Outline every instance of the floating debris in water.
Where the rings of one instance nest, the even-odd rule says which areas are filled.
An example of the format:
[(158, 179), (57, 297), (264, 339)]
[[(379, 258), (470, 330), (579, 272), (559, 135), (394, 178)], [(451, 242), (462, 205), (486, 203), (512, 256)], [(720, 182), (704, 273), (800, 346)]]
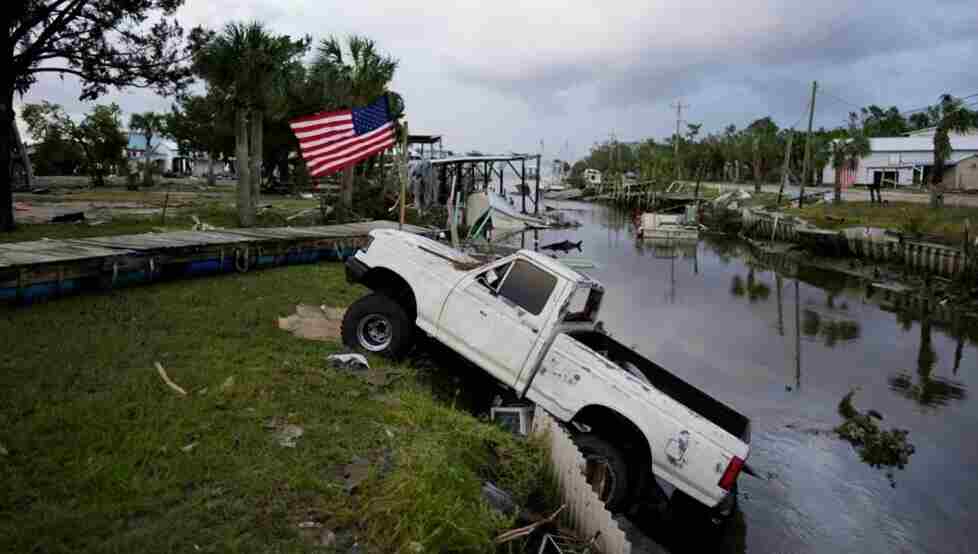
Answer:
[[(854, 408), (852, 401), (856, 390), (851, 390), (841, 401), (838, 408), (839, 414), (846, 420), (835, 429), (836, 434), (856, 447), (862, 460), (871, 466), (878, 469), (883, 467), (903, 469), (909, 462), (909, 458), (915, 451), (914, 446), (907, 441), (909, 431), (895, 428), (888, 431), (880, 429), (878, 420), (882, 420), (882, 415), (873, 409), (864, 415)], [(887, 471), (886, 476), (894, 488), (896, 484), (892, 471)]]

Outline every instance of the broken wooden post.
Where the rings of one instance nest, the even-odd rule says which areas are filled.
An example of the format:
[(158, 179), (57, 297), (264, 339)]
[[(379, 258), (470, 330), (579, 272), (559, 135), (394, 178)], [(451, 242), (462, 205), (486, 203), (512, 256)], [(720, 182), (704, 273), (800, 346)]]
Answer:
[(400, 172), (400, 206), (399, 229), (402, 230), (406, 217), (406, 205), (407, 183), (409, 178), (408, 169), (408, 155), (407, 151), (408, 141), (408, 124), (405, 120), (402, 131), (401, 154)]

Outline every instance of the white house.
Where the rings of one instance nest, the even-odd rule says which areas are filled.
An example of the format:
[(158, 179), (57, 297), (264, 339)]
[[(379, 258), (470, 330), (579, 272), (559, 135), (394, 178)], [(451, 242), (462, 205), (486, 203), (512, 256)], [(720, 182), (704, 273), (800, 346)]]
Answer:
[(126, 155), (131, 171), (136, 171), (142, 163), (148, 159), (160, 172), (170, 172), (185, 173), (189, 171), (189, 164), (184, 167), (186, 159), (179, 156), (178, 147), (174, 142), (159, 136), (154, 136), (151, 143), (147, 149), (147, 139), (144, 134), (137, 131), (127, 130), (128, 142), (126, 149)]
[[(871, 153), (859, 161), (854, 177), (854, 184), (880, 184), (904, 186), (926, 183), (934, 165), (933, 128), (916, 131), (900, 137), (883, 137), (870, 139)], [(955, 166), (960, 161), (971, 158), (978, 153), (978, 134), (952, 134), (950, 137), (952, 152), (946, 164), (949, 168)], [(823, 169), (822, 182), (829, 184), (835, 182), (835, 169), (829, 164)], [(959, 183), (955, 182), (947, 184), (958, 188)]]
[(584, 169), (583, 175), (585, 182), (589, 185), (600, 185), (602, 181), (602, 175), (600, 171), (596, 169), (590, 168)]

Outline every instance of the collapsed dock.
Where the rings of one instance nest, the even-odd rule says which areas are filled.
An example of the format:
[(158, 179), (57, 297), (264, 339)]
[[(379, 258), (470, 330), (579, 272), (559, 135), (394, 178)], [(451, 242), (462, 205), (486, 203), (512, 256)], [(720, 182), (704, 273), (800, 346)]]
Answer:
[[(0, 244), (0, 302), (29, 302), (36, 299), (59, 296), (85, 290), (102, 290), (142, 283), (212, 274), (247, 271), (287, 265), (343, 259), (367, 244), (369, 232), (375, 229), (398, 228), (398, 223), (390, 221), (373, 221), (336, 225), (306, 227), (244, 228), (152, 233), (73, 239), (45, 240)], [(419, 234), (432, 234), (431, 229), (405, 224), (403, 230)]]

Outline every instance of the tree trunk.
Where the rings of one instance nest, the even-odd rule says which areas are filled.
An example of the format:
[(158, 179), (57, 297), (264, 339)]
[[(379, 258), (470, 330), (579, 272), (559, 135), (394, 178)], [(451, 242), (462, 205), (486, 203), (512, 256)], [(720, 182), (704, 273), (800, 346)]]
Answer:
[(146, 148), (144, 156), (143, 179), (143, 187), (152, 187), (153, 183), (152, 173), (151, 146), (151, 142), (154, 134), (148, 133), (145, 133), (146, 143)]
[(278, 175), (278, 179), (280, 183), (287, 185), (290, 191), (294, 191), (294, 185), (291, 181), (291, 177), (289, 173), (289, 169), (288, 152), (280, 156), (277, 163)]
[(259, 110), (253, 110), (251, 116), (251, 151), (250, 155), (251, 171), (251, 186), (252, 204), (253, 208), (257, 207), (260, 201), (260, 191), (262, 180), (263, 138), (263, 113)]
[(14, 230), (14, 216), (12, 190), (11, 157), (12, 138), (14, 121), (12, 105), (13, 99), (13, 85), (4, 88), (4, 97), (0, 99), (0, 170), (2, 174), (0, 178), (0, 232)]
[(209, 155), (208, 165), (207, 184), (210, 187), (214, 187), (216, 183), (214, 155)]
[(340, 201), (341, 206), (347, 210), (352, 210), (353, 196), (354, 176), (355, 166), (352, 166), (345, 169), (342, 175)]
[(249, 227), (255, 224), (255, 209), (252, 199), (249, 159), (248, 122), (248, 114), (245, 108), (237, 108), (236, 113), (235, 135), (236, 141), (237, 189), (237, 207), (239, 223), (242, 227)]
[(34, 189), (35, 185), (34, 175), (32, 165), (23, 142), (18, 128), (14, 120), (12, 127), (13, 138), (18, 152), (18, 155), (24, 167), (26, 183), (28, 190)]
[(839, 168), (836, 168), (834, 182), (834, 204), (841, 204), (842, 200), (842, 188), (840, 175)]

